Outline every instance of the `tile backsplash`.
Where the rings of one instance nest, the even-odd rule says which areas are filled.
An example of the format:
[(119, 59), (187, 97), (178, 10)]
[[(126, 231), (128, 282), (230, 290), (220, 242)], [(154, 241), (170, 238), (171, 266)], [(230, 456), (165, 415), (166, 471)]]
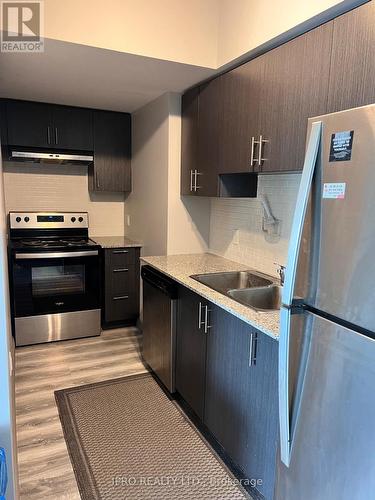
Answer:
[[(258, 193), (266, 195), (275, 218), (281, 221), (279, 236), (270, 239), (262, 229), (263, 210), (259, 199), (230, 199), (211, 198), (210, 219), (209, 251), (257, 269), (271, 275), (276, 275), (276, 267), (273, 262), (285, 264), (293, 214), (301, 175), (297, 174), (260, 175)], [(88, 193), (87, 167), (73, 166), (16, 164), (4, 163), (4, 181), (6, 210), (25, 210), (88, 211), (90, 216), (90, 236), (102, 236), (109, 235), (120, 236), (124, 234), (124, 194), (106, 193), (92, 194)]]
[(215, 198), (211, 199), (210, 237), (209, 251), (227, 258), (244, 264), (269, 274), (276, 276), (276, 269), (275, 262), (285, 265), (293, 215), (300, 181), (301, 174), (259, 175), (258, 193), (266, 196), (269, 202), (273, 216), (280, 221), (280, 228), (279, 235), (271, 238), (262, 230), (263, 208), (258, 198), (250, 199), (225, 199)]
[(14, 211), (88, 211), (90, 219), (90, 236), (102, 236), (109, 235), (120, 236), (124, 234), (124, 195), (120, 193), (96, 193), (90, 194), (88, 190), (88, 184), (87, 167), (76, 165), (47, 165), (5, 162), (3, 167), (4, 173), (5, 203), (7, 212)]

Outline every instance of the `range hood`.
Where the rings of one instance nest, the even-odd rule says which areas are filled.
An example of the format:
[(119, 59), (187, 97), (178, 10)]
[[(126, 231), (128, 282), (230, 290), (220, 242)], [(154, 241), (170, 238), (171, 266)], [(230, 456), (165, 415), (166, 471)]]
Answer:
[(9, 160), (43, 163), (62, 164), (75, 164), (88, 165), (92, 163), (94, 159), (93, 155), (88, 154), (76, 153), (64, 153), (44, 152), (30, 151), (10, 150)]

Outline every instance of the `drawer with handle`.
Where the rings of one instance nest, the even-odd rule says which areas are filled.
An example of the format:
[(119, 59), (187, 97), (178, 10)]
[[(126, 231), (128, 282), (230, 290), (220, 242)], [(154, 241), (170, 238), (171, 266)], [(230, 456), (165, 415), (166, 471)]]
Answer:
[(115, 296), (120, 296), (124, 295), (131, 293), (133, 288), (135, 284), (134, 282), (136, 278), (135, 275), (135, 267), (134, 266), (130, 267), (113, 268), (108, 271), (109, 275), (110, 274), (108, 282), (111, 289), (112, 294)]
[(105, 259), (104, 280), (105, 284), (104, 303), (104, 316), (105, 324), (109, 326), (114, 323), (128, 322), (133, 321), (138, 317), (139, 311), (139, 275), (140, 269), (139, 260), (140, 248), (130, 247), (132, 248), (115, 248), (105, 249)]
[(136, 250), (133, 248), (115, 248), (117, 249), (112, 249), (108, 251), (110, 260), (110, 267), (118, 273), (120, 274), (126, 272), (121, 270), (127, 269), (131, 266), (135, 266), (135, 262)]
[(106, 316), (106, 320), (112, 322), (122, 321), (125, 318), (133, 316), (137, 313), (136, 309), (137, 307), (136, 303), (135, 298), (130, 292), (129, 294), (115, 295), (107, 299)]

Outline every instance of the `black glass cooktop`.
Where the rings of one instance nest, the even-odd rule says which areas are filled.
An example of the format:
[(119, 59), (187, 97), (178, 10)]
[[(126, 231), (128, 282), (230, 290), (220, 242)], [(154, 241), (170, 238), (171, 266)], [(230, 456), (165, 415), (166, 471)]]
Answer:
[(31, 239), (27, 240), (20, 240), (20, 244), (25, 246), (38, 247), (51, 247), (62, 246), (83, 245), (88, 244), (88, 240), (81, 239), (75, 240), (77, 239), (70, 239), (60, 240), (62, 239), (54, 240)]
[(24, 239), (18, 239), (11, 242), (13, 248), (22, 249), (22, 248), (27, 249), (33, 248), (38, 249), (45, 249), (49, 248), (53, 249), (60, 248), (87, 247), (98, 246), (94, 241), (90, 239), (78, 238), (63, 238), (65, 239), (55, 238), (46, 239), (38, 238), (26, 238)]

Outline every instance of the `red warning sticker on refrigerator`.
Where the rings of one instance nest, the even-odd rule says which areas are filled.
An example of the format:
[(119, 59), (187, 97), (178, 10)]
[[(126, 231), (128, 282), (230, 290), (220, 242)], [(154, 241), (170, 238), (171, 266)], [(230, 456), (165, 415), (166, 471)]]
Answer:
[(345, 199), (346, 183), (324, 183), (323, 188), (323, 198), (332, 199)]

